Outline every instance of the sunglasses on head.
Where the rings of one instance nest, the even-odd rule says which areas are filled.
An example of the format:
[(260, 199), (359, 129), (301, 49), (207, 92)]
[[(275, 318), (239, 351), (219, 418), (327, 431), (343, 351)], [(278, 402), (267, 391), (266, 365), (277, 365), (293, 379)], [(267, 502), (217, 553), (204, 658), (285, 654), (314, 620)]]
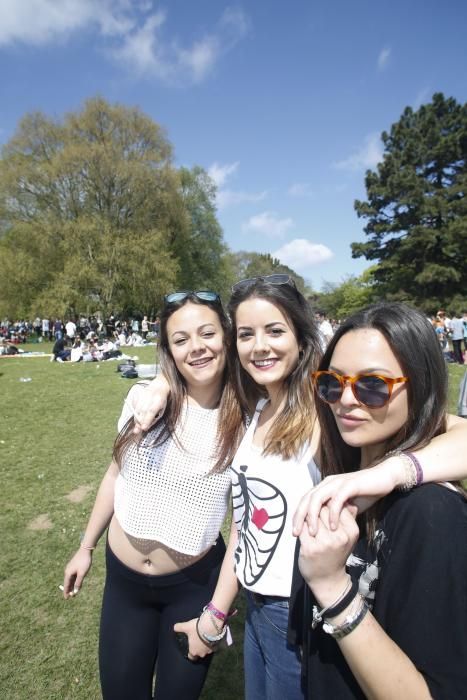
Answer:
[(393, 378), (375, 374), (359, 374), (352, 377), (327, 370), (312, 372), (312, 378), (315, 389), (320, 399), (330, 404), (334, 404), (341, 399), (346, 383), (349, 383), (354, 396), (359, 403), (371, 408), (381, 408), (389, 402), (395, 384), (409, 382), (407, 377)]
[(220, 302), (220, 296), (216, 292), (208, 290), (200, 290), (198, 291), (180, 291), (171, 293), (164, 296), (164, 304), (170, 304), (180, 302), (186, 299), (195, 297), (201, 301), (214, 302)]
[(247, 288), (259, 281), (268, 283), (274, 285), (289, 285), (296, 289), (295, 283), (291, 275), (278, 273), (265, 276), (260, 276), (241, 280), (232, 286), (232, 292)]

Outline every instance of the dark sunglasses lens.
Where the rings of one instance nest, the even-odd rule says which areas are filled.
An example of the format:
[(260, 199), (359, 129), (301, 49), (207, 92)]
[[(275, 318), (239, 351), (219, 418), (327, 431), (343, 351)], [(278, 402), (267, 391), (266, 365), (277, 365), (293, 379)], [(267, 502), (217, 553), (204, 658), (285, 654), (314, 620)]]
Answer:
[(168, 304), (175, 303), (181, 301), (186, 298), (189, 294), (189, 292), (179, 291), (181, 292), (176, 292), (169, 294), (164, 297), (165, 303)]
[(334, 403), (339, 400), (342, 394), (342, 388), (340, 383), (337, 378), (330, 374), (321, 374), (316, 381), (316, 386), (319, 397), (323, 400), (329, 403)]
[(362, 376), (354, 383), (355, 392), (358, 400), (366, 406), (376, 408), (384, 406), (387, 402), (389, 397), (389, 388), (386, 382), (381, 378), (374, 376)]
[(241, 280), (233, 285), (231, 289), (233, 293), (234, 292), (243, 289), (252, 285), (258, 278), (247, 278), (249, 279), (245, 279)]
[(271, 284), (276, 285), (281, 285), (289, 283), (291, 279), (289, 275), (285, 274), (273, 274), (264, 278), (265, 280)]
[(201, 300), (210, 302), (214, 302), (219, 300), (219, 295), (215, 292), (207, 290), (203, 290), (201, 291), (195, 292), (196, 296)]

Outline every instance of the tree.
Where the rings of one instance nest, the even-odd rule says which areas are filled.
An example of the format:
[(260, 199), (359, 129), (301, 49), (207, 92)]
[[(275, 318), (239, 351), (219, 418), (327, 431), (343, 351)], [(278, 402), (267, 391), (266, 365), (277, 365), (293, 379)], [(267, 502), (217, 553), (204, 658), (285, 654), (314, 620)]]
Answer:
[(214, 182), (200, 166), (191, 169), (181, 168), (178, 172), (179, 183), (178, 190), (180, 210), (178, 220), (182, 222), (176, 230), (170, 244), (172, 252), (179, 262), (178, 285), (180, 289), (209, 289), (217, 291), (222, 295), (228, 295), (232, 282), (228, 256), (228, 249), (224, 242), (222, 229), (217, 220), (215, 207), (216, 187)]
[(358, 277), (350, 275), (345, 278), (339, 285), (327, 282), (323, 285), (323, 289), (321, 293), (316, 295), (312, 302), (315, 309), (324, 311), (330, 318), (339, 319), (343, 319), (373, 302), (377, 300), (374, 277), (377, 266), (370, 267)]
[(304, 279), (293, 270), (286, 265), (280, 263), (279, 259), (273, 257), (269, 254), (263, 254), (252, 252), (241, 251), (233, 254), (233, 259), (232, 263), (235, 270), (235, 281), (242, 279), (268, 275), (273, 274), (287, 274), (294, 279), (298, 289), (305, 294), (306, 288)]
[(28, 115), (21, 121), (16, 133), (3, 149), (0, 165), (0, 276), (4, 282), (0, 291), (0, 313), (15, 316), (40, 313), (60, 315), (95, 312), (151, 313), (160, 306), (163, 294), (175, 288), (215, 287), (222, 274), (224, 247), (221, 230), (214, 215), (212, 183), (201, 169), (177, 171), (172, 164), (172, 148), (162, 128), (137, 109), (108, 103), (99, 97), (87, 101), (81, 111), (69, 114), (59, 123), (39, 113)]
[(447, 99), (438, 92), (429, 104), (421, 106), (415, 113), (409, 106), (405, 109), (399, 121), (393, 124), (389, 133), (383, 131), (384, 156), (376, 171), (367, 171), (365, 179), (367, 201), (356, 201), (355, 206), (358, 216), (368, 220), (364, 229), (369, 241), (352, 244), (352, 256), (380, 261), (374, 275), (380, 296), (414, 303), (427, 311), (448, 305), (454, 297), (463, 298), (465, 282), (465, 263), (467, 252), (467, 207), (465, 195), (467, 184), (467, 104), (460, 105), (452, 98)]

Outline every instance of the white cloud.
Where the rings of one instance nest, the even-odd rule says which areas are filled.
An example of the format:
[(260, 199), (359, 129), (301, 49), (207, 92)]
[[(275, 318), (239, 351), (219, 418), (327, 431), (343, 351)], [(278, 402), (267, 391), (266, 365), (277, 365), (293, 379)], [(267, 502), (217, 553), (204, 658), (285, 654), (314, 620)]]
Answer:
[(217, 62), (245, 36), (250, 28), (248, 19), (241, 9), (226, 9), (211, 31), (183, 46), (161, 33), (166, 20), (165, 11), (151, 12), (154, 3), (142, 0), (1, 0), (0, 47), (20, 42), (35, 45), (43, 45), (66, 40), (73, 33), (80, 31), (97, 31), (102, 41), (98, 47), (105, 51), (107, 55), (133, 73), (154, 76), (168, 82), (200, 82), (213, 70)]
[[(67, 38), (70, 33), (86, 28), (96, 27), (102, 35), (110, 36), (121, 35), (130, 30), (134, 25), (134, 21), (128, 11), (128, 0), (62, 0), (58, 2), (51, 0), (2, 0), (1, 7), (0, 38), (0, 45), (7, 45), (19, 42), (36, 45), (40, 45)], [(135, 10), (140, 4), (135, 3)]]
[(217, 191), (217, 205), (219, 209), (224, 209), (230, 206), (246, 203), (254, 203), (262, 201), (266, 198), (268, 194), (267, 190), (255, 193), (250, 193), (242, 191), (236, 191), (225, 189)]
[(305, 239), (294, 239), (284, 245), (273, 253), (272, 256), (279, 259), (281, 263), (286, 265), (297, 271), (305, 271), (309, 267), (326, 261), (332, 258), (334, 254), (328, 247), (322, 244), (315, 244)]
[(213, 179), (215, 183), (219, 188), (223, 186), (228, 177), (237, 171), (239, 165), (239, 161), (222, 165), (216, 162), (213, 163), (208, 169), (208, 175)]
[(294, 183), (289, 187), (287, 192), (289, 196), (300, 198), (309, 198), (314, 196), (314, 193), (310, 183)]
[(208, 169), (208, 174), (214, 181), (218, 188), (216, 200), (219, 210), (232, 206), (244, 203), (254, 203), (264, 200), (268, 194), (266, 190), (254, 193), (223, 188), (226, 182), (239, 168), (239, 160), (232, 163), (221, 164), (214, 162)]
[(390, 57), (391, 53), (391, 49), (389, 47), (385, 47), (380, 51), (377, 62), (379, 71), (380, 70), (384, 70), (384, 69), (388, 64)]
[(242, 229), (245, 232), (253, 232), (272, 237), (282, 237), (288, 230), (294, 226), (294, 221), (290, 218), (280, 219), (274, 212), (266, 211), (251, 217), (247, 222), (243, 224)]
[(383, 149), (379, 134), (374, 133), (367, 136), (363, 147), (347, 158), (341, 161), (334, 163), (335, 168), (343, 170), (356, 171), (364, 169), (373, 169), (382, 160), (383, 154)]

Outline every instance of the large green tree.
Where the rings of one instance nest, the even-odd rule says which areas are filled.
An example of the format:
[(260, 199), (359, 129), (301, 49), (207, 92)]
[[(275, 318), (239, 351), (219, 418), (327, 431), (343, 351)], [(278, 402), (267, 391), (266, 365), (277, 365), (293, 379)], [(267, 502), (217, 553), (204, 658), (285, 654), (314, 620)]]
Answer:
[(212, 183), (201, 169), (177, 171), (172, 164), (172, 148), (162, 128), (137, 109), (111, 104), (100, 98), (87, 100), (82, 110), (70, 114), (60, 121), (55, 121), (40, 113), (28, 114), (21, 122), (14, 137), (4, 146), (0, 162), (0, 294), (0, 313), (15, 316), (40, 313), (53, 314), (103, 312), (152, 313), (159, 305), (164, 293), (173, 288), (214, 286), (221, 273), (224, 250), (221, 230), (214, 215)]
[(352, 243), (352, 257), (365, 256), (368, 260), (379, 261), (374, 275), (380, 296), (413, 302), (428, 311), (465, 299), (465, 263), (467, 255), (467, 205), (465, 196), (467, 185), (467, 104), (461, 105), (439, 93), (433, 96), (431, 103), (421, 106), (416, 112), (407, 106), (398, 122), (393, 124), (389, 132), (383, 132), (384, 155), (375, 171), (367, 171), (365, 179), (368, 200), (354, 202), (357, 215), (367, 220), (364, 230), (368, 239), (365, 243)]
[(216, 187), (213, 181), (202, 167), (196, 166), (191, 169), (183, 168), (178, 171), (179, 183), (178, 193), (179, 197), (179, 214), (178, 221), (183, 222), (174, 233), (171, 243), (172, 249), (179, 262), (178, 286), (182, 289), (207, 289), (216, 290), (224, 296), (228, 294), (232, 281), (232, 274), (229, 261), (228, 248), (224, 242), (222, 229), (216, 217)]

